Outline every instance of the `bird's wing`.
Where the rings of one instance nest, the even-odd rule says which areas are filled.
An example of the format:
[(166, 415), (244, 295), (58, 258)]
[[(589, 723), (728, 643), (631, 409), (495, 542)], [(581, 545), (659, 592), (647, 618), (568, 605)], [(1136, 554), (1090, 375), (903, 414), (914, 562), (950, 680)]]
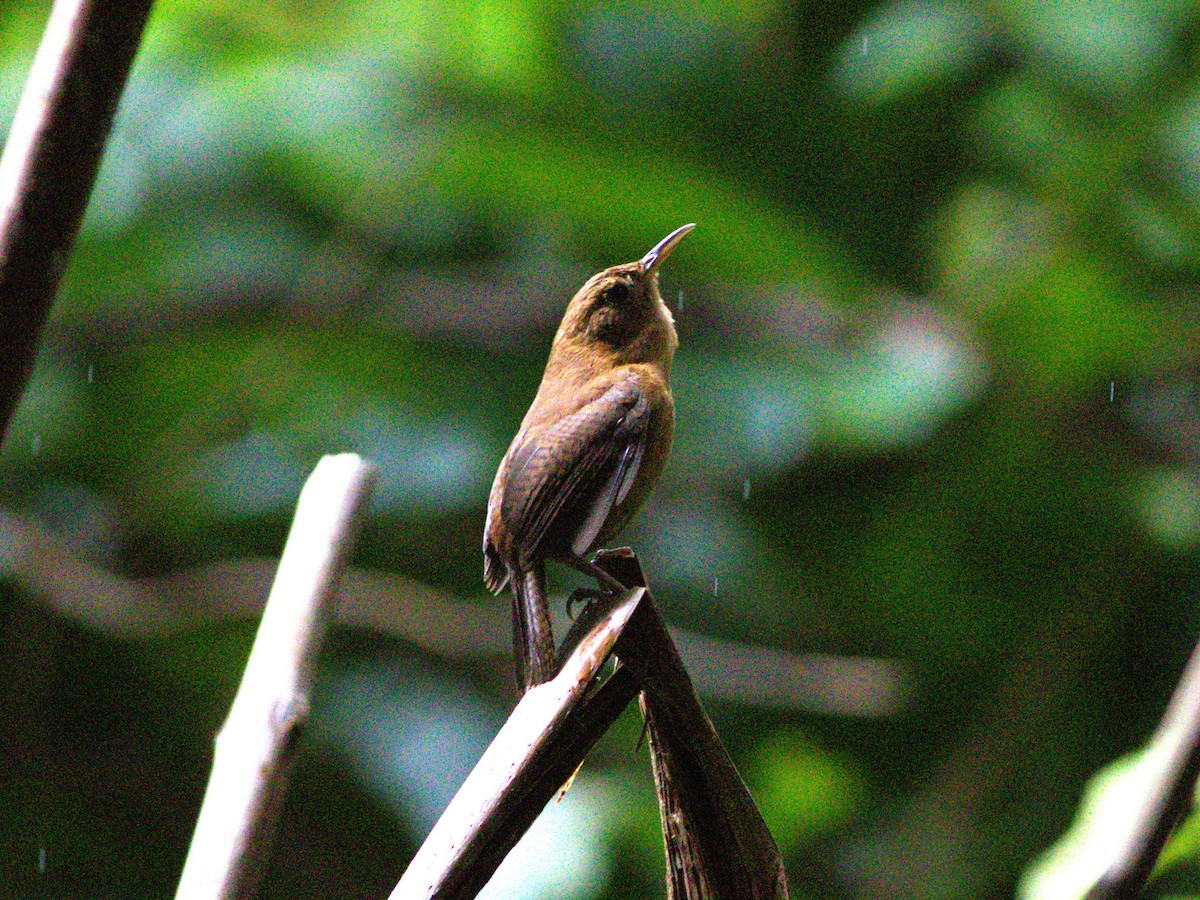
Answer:
[(567, 550), (580, 556), (595, 540), (612, 509), (623, 500), (636, 479), (643, 456), (651, 409), (637, 377), (632, 375), (612, 385), (604, 394), (550, 426), (529, 431), (511, 456), (500, 514), (522, 557), (522, 566), (548, 552)]

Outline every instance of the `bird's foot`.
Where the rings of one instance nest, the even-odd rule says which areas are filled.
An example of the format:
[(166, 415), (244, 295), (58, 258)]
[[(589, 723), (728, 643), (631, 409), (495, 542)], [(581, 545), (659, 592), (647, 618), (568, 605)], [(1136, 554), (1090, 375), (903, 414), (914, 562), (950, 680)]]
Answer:
[(574, 606), (579, 603), (589, 604), (595, 601), (611, 598), (615, 592), (592, 588), (578, 588), (569, 595), (566, 605), (567, 614), (572, 621), (577, 620), (574, 611)]

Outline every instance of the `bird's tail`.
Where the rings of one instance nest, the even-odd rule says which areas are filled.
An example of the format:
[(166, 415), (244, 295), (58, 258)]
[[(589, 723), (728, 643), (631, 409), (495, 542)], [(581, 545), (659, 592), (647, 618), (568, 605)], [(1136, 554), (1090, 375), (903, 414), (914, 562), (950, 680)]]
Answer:
[(555, 648), (546, 595), (544, 565), (538, 561), (528, 572), (514, 572), (512, 580), (513, 600), (513, 638), (518, 689), (523, 693), (535, 686), (551, 679), (556, 673)]

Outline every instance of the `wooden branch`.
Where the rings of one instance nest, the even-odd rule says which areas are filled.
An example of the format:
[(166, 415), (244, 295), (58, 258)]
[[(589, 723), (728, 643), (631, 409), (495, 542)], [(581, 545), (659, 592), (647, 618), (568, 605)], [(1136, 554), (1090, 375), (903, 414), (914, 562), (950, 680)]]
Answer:
[[(640, 704), (646, 720), (667, 859), (668, 900), (787, 900), (788, 890), (781, 855), (749, 792), (702, 707), (664, 623), (652, 602), (642, 603), (619, 640), (615, 651), (624, 664), (639, 671), (644, 681)], [(625, 584), (645, 584), (639, 564), (628, 550), (601, 552), (595, 561)]]
[(623, 629), (645, 593), (641, 588), (624, 593), (614, 605), (590, 608), (590, 630), (568, 655), (557, 677), (527, 692), (424, 842), (390, 896), (392, 900), (447, 900), (474, 897), (549, 801), (582, 762), (589, 750), (637, 694), (638, 680), (628, 669), (618, 668), (599, 689), (589, 693)]
[(33, 368), (39, 336), (54, 299), (89, 198), (111, 124), (151, 7), (151, 0), (56, 0), (0, 159), (0, 441), (3, 437)]
[[(736, 900), (763, 898), (786, 900), (787, 890), (781, 857), (749, 794), (704, 713), (645, 585), (637, 559), (626, 549), (598, 553), (595, 561), (631, 589), (617, 598), (591, 603), (562, 644), (571, 649), (557, 677), (527, 692), (415, 856), (391, 896), (391, 900), (465, 900), (476, 895), (558, 789), (579, 766), (596, 741), (643, 686), (667, 846), (669, 891), (672, 898)], [(603, 662), (612, 654), (620, 660), (612, 675), (596, 689)]]
[(351, 453), (322, 459), (306, 483), (240, 687), (227, 720), (217, 738), (213, 769), (176, 896), (178, 900), (212, 900), (250, 897), (264, 866), (272, 831), (296, 754), (298, 738), (307, 723), (315, 664), (327, 626), (332, 617), (338, 579), (347, 561), (374, 482), (374, 467)]
[(1172, 830), (1191, 804), (1200, 770), (1200, 643), (1197, 643), (1146, 752), (1159, 760), (1154, 781), (1131, 820), (1127, 839), (1108, 870), (1086, 895), (1089, 900), (1132, 900), (1140, 895)]

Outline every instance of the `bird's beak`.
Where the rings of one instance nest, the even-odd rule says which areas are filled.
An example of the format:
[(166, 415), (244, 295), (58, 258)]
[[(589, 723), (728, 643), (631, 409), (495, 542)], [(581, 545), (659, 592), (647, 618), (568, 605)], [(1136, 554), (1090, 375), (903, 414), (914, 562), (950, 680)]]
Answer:
[(647, 274), (651, 273), (696, 226), (692, 223), (678, 228), (664, 238), (640, 260)]

